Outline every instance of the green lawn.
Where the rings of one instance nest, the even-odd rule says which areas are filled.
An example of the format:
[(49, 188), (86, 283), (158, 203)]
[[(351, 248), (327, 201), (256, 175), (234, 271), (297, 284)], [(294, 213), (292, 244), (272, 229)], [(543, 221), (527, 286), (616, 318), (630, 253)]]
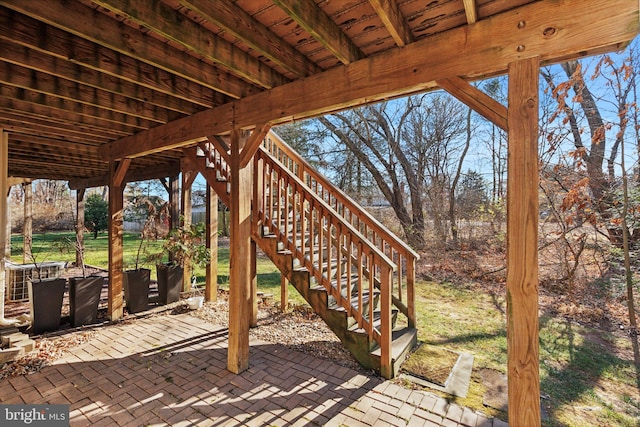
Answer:
[[(73, 250), (59, 250), (60, 242), (67, 238), (75, 243), (75, 234), (71, 232), (50, 232), (34, 234), (32, 247), (33, 257), (36, 263), (47, 261), (60, 261), (75, 262), (75, 254)], [(259, 291), (273, 294), (275, 299), (279, 302), (280, 296), (280, 273), (267, 257), (259, 256), (257, 260), (258, 287)], [(108, 263), (108, 237), (106, 233), (99, 234), (97, 239), (93, 239), (92, 233), (85, 233), (85, 264), (107, 269)], [(124, 269), (133, 269), (136, 265), (136, 256), (140, 243), (140, 237), (138, 233), (124, 233)], [(218, 284), (223, 289), (228, 289), (229, 273), (229, 248), (219, 248), (218, 255)], [(22, 262), (23, 236), (17, 234), (12, 236), (11, 243), (12, 260)], [(147, 254), (159, 253), (162, 249), (162, 240), (145, 242)], [(140, 258), (139, 267), (150, 268), (153, 280), (156, 276), (155, 267), (155, 261), (145, 261), (145, 251), (143, 250)], [(293, 286), (289, 285), (289, 299), (293, 302), (299, 304), (305, 302)], [(197, 283), (205, 283), (204, 269), (196, 268)]]
[[(640, 374), (633, 361), (630, 339), (612, 335), (600, 330), (579, 325), (565, 319), (543, 315), (540, 320), (540, 372), (542, 403), (548, 417), (542, 424), (549, 426), (640, 426)], [(507, 351), (505, 309), (504, 299), (493, 297), (476, 286), (419, 281), (417, 285), (416, 302), (420, 340), (429, 345), (473, 354), (475, 358), (471, 384), (468, 397), (464, 399), (450, 397), (459, 404), (477, 409), (487, 414), (506, 419), (506, 414), (483, 406), (482, 397), (485, 392), (480, 373), (485, 368), (506, 373)]]

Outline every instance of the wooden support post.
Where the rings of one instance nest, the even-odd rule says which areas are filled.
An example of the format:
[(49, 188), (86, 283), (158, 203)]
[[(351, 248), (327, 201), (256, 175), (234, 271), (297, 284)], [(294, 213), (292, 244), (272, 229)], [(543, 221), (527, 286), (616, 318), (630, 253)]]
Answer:
[[(197, 175), (197, 172), (183, 170), (182, 175), (181, 204), (181, 212), (183, 223), (182, 225), (187, 228), (192, 224), (192, 185), (194, 180)], [(185, 257), (185, 261), (183, 277), (183, 286), (182, 288), (183, 292), (189, 292), (191, 289), (191, 278), (193, 273), (189, 258)]]
[(281, 297), (281, 307), (280, 307), (282, 312), (287, 312), (288, 310), (288, 281), (285, 275), (281, 271), (281, 294), (280, 299)]
[(32, 182), (26, 182), (22, 184), (24, 196), (23, 207), (24, 216), (23, 235), (23, 263), (30, 263), (32, 259), (32, 249), (33, 227), (33, 201)]
[(538, 86), (539, 58), (531, 58), (515, 62), (509, 65), (508, 112), (508, 168), (507, 207), (507, 302), (508, 408), (509, 424), (516, 426), (532, 426), (541, 424), (540, 411), (538, 305), (538, 218), (539, 214), (538, 195), (539, 176), (538, 167)]
[(250, 296), (251, 314), (250, 327), (256, 327), (258, 324), (258, 313), (257, 290), (257, 245), (255, 241), (251, 238), (250, 247), (251, 254), (250, 267), (250, 284), (251, 282)]
[(76, 266), (82, 267), (84, 263), (84, 236), (85, 222), (84, 218), (85, 212), (85, 202), (84, 198), (85, 194), (85, 189), (81, 188), (76, 191), (76, 261)]
[(250, 215), (251, 203), (252, 167), (239, 168), (241, 144), (241, 130), (233, 130), (231, 134), (231, 187), (230, 226), (231, 230), (230, 257), (229, 327), (228, 370), (237, 374), (247, 369), (249, 365), (249, 328), (251, 312), (251, 276), (250, 272), (251, 230), (251, 219)]
[(124, 211), (123, 204), (123, 195), (125, 184), (120, 177), (124, 178), (123, 168), (127, 169), (129, 162), (123, 162), (118, 163), (111, 160), (110, 165), (109, 206), (109, 276), (108, 299), (108, 308), (107, 315), (110, 320), (117, 320), (123, 317), (123, 215)]
[(180, 213), (180, 193), (179, 176), (170, 176), (169, 179), (169, 193), (168, 193), (170, 208), (170, 221), (169, 228), (176, 228), (180, 225), (179, 221)]
[(7, 199), (7, 193), (9, 188), (8, 181), (8, 134), (0, 127), (0, 326), (9, 323), (4, 317), (5, 291), (6, 282), (5, 275), (5, 260), (6, 242), (9, 237), (6, 232), (7, 210), (8, 206)]
[(5, 244), (4, 258), (10, 261), (11, 257), (11, 239), (12, 231), (11, 220), (12, 222), (11, 215), (10, 205), (9, 201), (10, 199), (9, 197), (11, 189), (11, 183), (8, 183), (7, 187), (6, 192), (3, 193), (6, 202), (5, 223), (5, 230), (7, 238)]
[(211, 261), (206, 269), (205, 301), (216, 301), (218, 288), (217, 284), (218, 276), (218, 206), (219, 198), (215, 191), (207, 183), (206, 196), (206, 221), (207, 231), (206, 229), (207, 238), (206, 244), (209, 251)]

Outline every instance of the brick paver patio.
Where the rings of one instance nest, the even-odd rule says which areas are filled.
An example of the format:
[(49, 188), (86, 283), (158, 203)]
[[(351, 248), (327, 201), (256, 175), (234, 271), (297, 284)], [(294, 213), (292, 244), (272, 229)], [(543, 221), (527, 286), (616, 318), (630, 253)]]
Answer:
[(349, 426), (506, 426), (503, 421), (488, 418), (427, 392), (410, 390), (375, 376), (370, 376), (276, 344), (252, 340), (250, 352), (250, 369), (237, 376), (226, 370), (227, 344), (227, 330), (185, 314), (145, 317), (97, 328), (94, 337), (40, 372), (26, 376), (12, 377), (0, 381), (0, 399), (1, 403), (70, 404), (71, 426), (158, 426), (162, 425), (181, 426), (306, 426), (310, 425)]

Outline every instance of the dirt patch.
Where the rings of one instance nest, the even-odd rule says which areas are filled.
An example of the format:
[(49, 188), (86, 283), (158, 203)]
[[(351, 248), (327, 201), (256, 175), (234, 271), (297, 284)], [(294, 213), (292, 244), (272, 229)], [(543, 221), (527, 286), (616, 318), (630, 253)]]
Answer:
[(483, 397), (483, 405), (491, 407), (506, 412), (507, 410), (508, 397), (507, 388), (507, 376), (501, 372), (491, 369), (482, 369), (480, 372), (481, 379), (486, 391)]

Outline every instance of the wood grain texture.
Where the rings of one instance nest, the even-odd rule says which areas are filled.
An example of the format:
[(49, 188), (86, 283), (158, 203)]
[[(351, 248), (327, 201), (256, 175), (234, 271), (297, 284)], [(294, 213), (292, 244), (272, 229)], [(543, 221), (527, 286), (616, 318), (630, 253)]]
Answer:
[(218, 281), (217, 283), (218, 273), (218, 205), (219, 197), (207, 182), (206, 195), (206, 234), (207, 236), (206, 243), (210, 256), (211, 262), (207, 265), (206, 270), (205, 301), (217, 301)]
[(244, 146), (241, 151), (240, 156), (240, 167), (242, 168), (247, 167), (253, 158), (257, 149), (262, 143), (267, 134), (271, 130), (271, 125), (267, 124), (257, 125), (256, 127), (247, 140)]
[(126, 183), (124, 180), (128, 169), (131, 163), (131, 159), (126, 158), (118, 162), (115, 172), (112, 176), (111, 184), (117, 187), (124, 187)]
[(0, 127), (0, 299), (0, 320), (4, 320), (5, 283), (5, 261), (7, 241), (9, 237), (6, 229), (8, 206), (9, 177), (8, 176), (8, 155), (9, 135), (4, 129)]
[(303, 28), (324, 46), (344, 64), (349, 64), (365, 57), (364, 53), (344, 34), (338, 25), (321, 9), (317, 5), (313, 0), (275, 0), (273, 1), (298, 23)]
[[(138, 62), (133, 58), (50, 26), (43, 25), (34, 19), (6, 9), (0, 9), (0, 37), (28, 48), (31, 53), (41, 51), (62, 61), (67, 61), (81, 66), (81, 70), (90, 70), (113, 77), (174, 97), (206, 107), (210, 107), (223, 101), (225, 97), (192, 81), (182, 78), (143, 62)], [(224, 82), (225, 73), (208, 76), (216, 82), (216, 87), (223, 88), (222, 93), (241, 93), (246, 84), (236, 87), (233, 80)]]
[(399, 8), (398, 2), (391, 0), (369, 0), (369, 2), (380, 18), (398, 46), (404, 46), (413, 42), (414, 38), (412, 33)]
[(468, 24), (472, 24), (476, 22), (478, 19), (476, 0), (463, 0), (464, 7), (465, 11), (465, 14), (467, 21)]
[(507, 218), (507, 305), (508, 401), (509, 424), (516, 426), (529, 426), (540, 425), (540, 405), (538, 311), (538, 219), (539, 212), (538, 193), (539, 176), (538, 167), (538, 91), (539, 59), (534, 57), (515, 62), (509, 65), (508, 158)]
[[(83, 266), (84, 260), (83, 252), (85, 247), (84, 245), (85, 215), (85, 189), (84, 188), (76, 190), (76, 240), (77, 244), (76, 251), (76, 266)], [(26, 214), (25, 216), (25, 225), (26, 223)], [(32, 187), (30, 183), (28, 187)]]
[[(181, 206), (181, 213), (182, 223), (181, 225), (188, 229), (192, 223), (192, 185), (199, 172), (182, 167)], [(183, 268), (183, 281), (182, 292), (188, 292), (191, 290), (191, 278), (193, 270), (190, 258), (186, 255), (185, 258)]]
[[(192, 114), (199, 109), (198, 104), (171, 96), (138, 84), (115, 77), (109, 77), (98, 71), (45, 53), (32, 50), (27, 47), (4, 39), (0, 39), (0, 59), (10, 63), (34, 70), (101, 90), (122, 96), (135, 101), (169, 109), (184, 114)], [(210, 101), (205, 107), (210, 107), (214, 104)]]
[(238, 98), (248, 84), (235, 76), (215, 68), (207, 63), (201, 61), (187, 53), (179, 51), (162, 42), (114, 20), (90, 8), (78, 4), (71, 8), (65, 7), (63, 3), (59, 2), (12, 1), (0, 0), (0, 5), (40, 20), (48, 24), (94, 43), (184, 78), (205, 87), (224, 93), (223, 87), (215, 84), (218, 79), (212, 79), (208, 77), (223, 74), (222, 80), (227, 80), (227, 89), (229, 83), (235, 83), (238, 90), (233, 93), (225, 93)]
[(109, 268), (108, 303), (107, 316), (112, 321), (117, 320), (122, 318), (124, 314), (123, 297), (123, 225), (124, 207), (123, 194), (124, 186), (120, 186), (116, 185), (116, 172), (119, 165), (113, 161), (110, 164), (109, 209), (109, 242), (108, 246), (109, 254)]
[(247, 369), (249, 365), (249, 328), (251, 317), (251, 237), (251, 224), (252, 168), (248, 167), (243, 169), (239, 167), (240, 160), (241, 130), (234, 130), (231, 134), (231, 176), (230, 237), (230, 273), (229, 296), (229, 331), (228, 370), (237, 374)]
[[(296, 119), (306, 118), (387, 98), (436, 88), (436, 80), (459, 76), (471, 80), (506, 73), (508, 64), (526, 57), (537, 56), (545, 63), (562, 60), (583, 53), (598, 52), (620, 48), (638, 33), (638, 4), (627, 0), (611, 0), (605, 3), (597, 0), (566, 0), (554, 2), (536, 2), (518, 9), (478, 21), (472, 28), (458, 28), (438, 34), (404, 47), (386, 52), (263, 92), (151, 129), (104, 146), (100, 153), (110, 158), (144, 155), (171, 147), (185, 145), (205, 135), (228, 133), (233, 123), (240, 128), (249, 128), (258, 123), (280, 124)], [(519, 25), (524, 16), (528, 17), (525, 26)]]
[(218, 0), (214, 1), (202, 0), (181, 0), (180, 3), (210, 22), (215, 24), (287, 70), (301, 77), (313, 74), (321, 70), (318, 66), (290, 45), (285, 43), (274, 33), (242, 9), (229, 0)]
[[(237, 48), (233, 44), (204, 28), (172, 8), (159, 1), (151, 2), (147, 0), (96, 0), (95, 3), (116, 14), (124, 17), (131, 22), (145, 27), (198, 56), (204, 57), (245, 80), (264, 88), (270, 88), (284, 83), (285, 79), (271, 68), (263, 66), (259, 60), (247, 53)], [(92, 34), (94, 38), (105, 40), (105, 35), (100, 38), (88, 29), (80, 28), (79, 32)], [(71, 28), (77, 28), (77, 25), (69, 24)], [(143, 45), (139, 50), (148, 50)]]
[(459, 77), (452, 77), (436, 81), (439, 86), (481, 115), (502, 129), (507, 131), (507, 108), (486, 94)]

